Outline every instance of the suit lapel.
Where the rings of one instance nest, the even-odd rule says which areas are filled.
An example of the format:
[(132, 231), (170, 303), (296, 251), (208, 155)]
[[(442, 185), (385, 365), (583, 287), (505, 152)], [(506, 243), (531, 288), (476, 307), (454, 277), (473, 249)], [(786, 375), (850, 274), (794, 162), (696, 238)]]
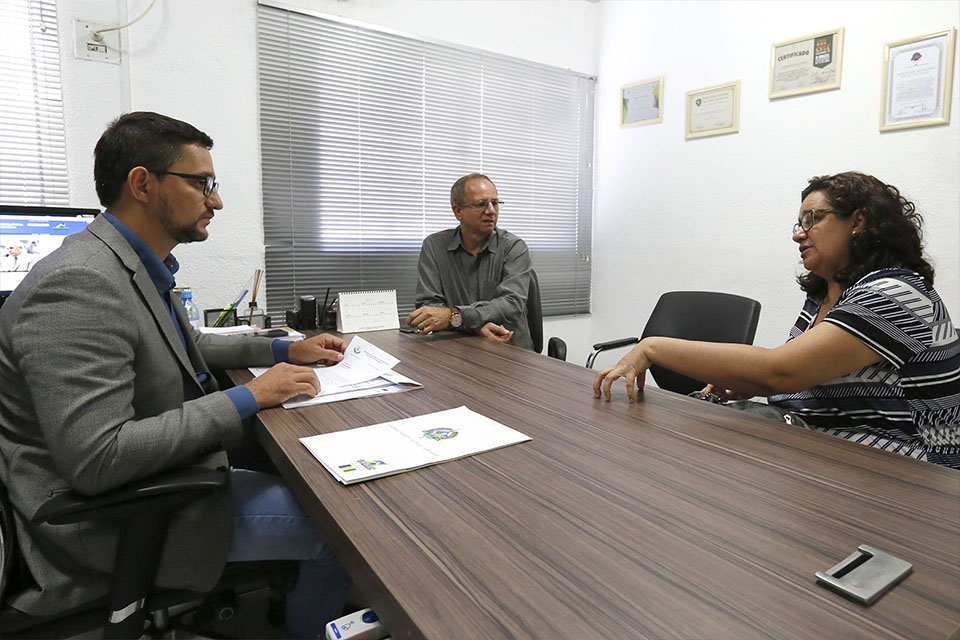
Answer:
[[(150, 312), (162, 336), (177, 358), (181, 366), (198, 387), (201, 386), (196, 376), (196, 370), (206, 370), (206, 366), (194, 367), (175, 328), (171, 317), (156, 287), (139, 257), (127, 241), (113, 225), (102, 216), (98, 216), (86, 229), (106, 244), (118, 257), (130, 274), (132, 282), (144, 304)], [(187, 341), (192, 342), (189, 332), (181, 327)]]

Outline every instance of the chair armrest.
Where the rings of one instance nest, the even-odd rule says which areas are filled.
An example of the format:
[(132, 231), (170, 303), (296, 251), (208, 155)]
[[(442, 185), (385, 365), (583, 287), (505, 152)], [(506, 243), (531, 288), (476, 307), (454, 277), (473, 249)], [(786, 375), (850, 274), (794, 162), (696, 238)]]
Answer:
[(32, 519), (33, 523), (67, 524), (94, 520), (126, 518), (148, 511), (169, 510), (200, 495), (228, 488), (229, 474), (224, 470), (211, 469), (200, 467), (188, 467), (150, 477), (95, 496), (85, 496), (74, 490), (59, 494), (42, 505)]
[(641, 340), (637, 337), (628, 337), (594, 344), (593, 349), (597, 351), (602, 351), (638, 343)]
[(585, 366), (591, 369), (596, 358), (602, 351), (631, 345), (639, 342), (641, 338), (635, 337), (629, 337), (603, 342), (597, 343), (593, 345), (593, 350), (589, 355)]

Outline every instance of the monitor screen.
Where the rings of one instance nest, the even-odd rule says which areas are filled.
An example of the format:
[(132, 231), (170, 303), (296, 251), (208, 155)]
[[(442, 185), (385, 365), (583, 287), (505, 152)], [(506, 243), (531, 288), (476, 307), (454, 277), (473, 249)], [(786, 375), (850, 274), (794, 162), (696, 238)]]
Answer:
[(23, 279), (36, 262), (60, 246), (66, 236), (82, 231), (100, 211), (92, 209), (0, 205), (0, 298), (9, 295)]

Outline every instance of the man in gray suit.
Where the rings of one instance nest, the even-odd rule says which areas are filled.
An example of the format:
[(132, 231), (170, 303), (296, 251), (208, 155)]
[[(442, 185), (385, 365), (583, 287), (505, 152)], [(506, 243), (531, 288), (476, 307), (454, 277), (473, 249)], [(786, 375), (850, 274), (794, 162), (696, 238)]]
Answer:
[[(150, 112), (121, 115), (102, 136), (95, 150), (96, 189), (106, 211), (35, 266), (0, 311), (0, 478), (9, 491), (22, 552), (37, 585), (9, 602), (16, 608), (34, 615), (63, 611), (103, 596), (109, 588), (117, 534), (115, 526), (98, 523), (68, 526), (31, 525), (32, 514), (50, 497), (70, 489), (92, 496), (158, 472), (187, 465), (227, 469), (226, 449), (242, 440), (242, 420), (299, 394), (315, 395), (320, 386), (309, 364), (338, 362), (346, 345), (341, 339), (325, 334), (293, 344), (265, 339), (202, 335), (191, 328), (181, 305), (170, 297), (178, 264), (170, 252), (179, 243), (206, 240), (211, 220), (222, 207), (210, 152), (213, 140), (189, 124)], [(272, 475), (233, 469), (230, 492), (201, 499), (175, 513), (161, 560), (158, 581), (161, 587), (206, 590), (214, 585), (228, 560), (301, 559), (300, 577), (287, 601), (287, 629), (290, 637), (316, 637), (326, 621), (341, 614), (348, 578), (280, 479)], [(219, 391), (211, 369), (273, 365), (269, 372), (244, 386)]]

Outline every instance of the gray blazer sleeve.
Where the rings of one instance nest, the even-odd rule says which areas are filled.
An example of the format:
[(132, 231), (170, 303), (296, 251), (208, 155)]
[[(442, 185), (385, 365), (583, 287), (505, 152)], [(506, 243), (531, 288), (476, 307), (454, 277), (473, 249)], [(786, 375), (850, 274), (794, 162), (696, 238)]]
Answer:
[(35, 286), (24, 300), (13, 330), (14, 352), (27, 389), (31, 390), (39, 424), (57, 470), (72, 488), (86, 494), (96, 494), (155, 472), (186, 463), (241, 439), (240, 419), (229, 397), (219, 392), (206, 395), (194, 386), (193, 372), (185, 373), (171, 347), (157, 328), (157, 319), (146, 310), (143, 300), (135, 296), (129, 282), (91, 266), (66, 265), (44, 276), (43, 286)]

